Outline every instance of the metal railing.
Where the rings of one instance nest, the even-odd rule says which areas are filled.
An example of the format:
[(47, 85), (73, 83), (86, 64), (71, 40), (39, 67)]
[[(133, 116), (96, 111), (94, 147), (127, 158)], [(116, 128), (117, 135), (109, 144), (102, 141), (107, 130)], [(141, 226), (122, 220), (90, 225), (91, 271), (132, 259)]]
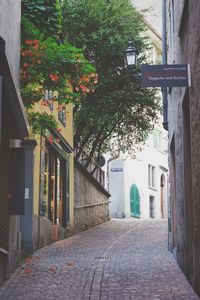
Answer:
[(82, 154), (78, 160), (79, 162), (83, 167), (87, 164), (89, 158), (90, 161), (86, 169), (105, 189), (105, 173), (101, 168), (97, 162), (92, 158), (86, 155), (87, 154)]

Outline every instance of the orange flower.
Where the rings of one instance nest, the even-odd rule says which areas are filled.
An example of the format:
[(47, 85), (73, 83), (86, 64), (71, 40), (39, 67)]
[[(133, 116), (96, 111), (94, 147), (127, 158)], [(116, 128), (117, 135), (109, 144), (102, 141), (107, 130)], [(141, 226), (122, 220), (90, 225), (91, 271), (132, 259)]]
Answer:
[(38, 50), (39, 48), (39, 44), (35, 44), (34, 47), (35, 50)]
[(82, 91), (86, 91), (86, 87), (82, 84), (80, 84), (80, 87)]
[(51, 81), (55, 82), (59, 80), (59, 78), (57, 74), (52, 74), (52, 72), (49, 76), (51, 80)]
[(39, 43), (40, 42), (36, 39), (31, 42), (35, 45)]
[(33, 41), (31, 40), (27, 40), (24, 42), (28, 45), (32, 45), (33, 43)]

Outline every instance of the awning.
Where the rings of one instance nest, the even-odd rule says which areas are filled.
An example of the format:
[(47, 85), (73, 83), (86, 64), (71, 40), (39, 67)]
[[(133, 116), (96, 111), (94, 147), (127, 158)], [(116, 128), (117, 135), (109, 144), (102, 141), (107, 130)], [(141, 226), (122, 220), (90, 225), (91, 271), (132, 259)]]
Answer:
[(28, 121), (26, 115), (23, 104), (18, 85), (17, 85), (10, 66), (8, 58), (5, 52), (5, 43), (4, 39), (0, 36), (0, 73), (3, 77), (3, 87), (5, 88), (8, 99), (13, 115), (14, 115), (19, 128), (18, 137), (22, 139), (26, 137), (29, 133)]

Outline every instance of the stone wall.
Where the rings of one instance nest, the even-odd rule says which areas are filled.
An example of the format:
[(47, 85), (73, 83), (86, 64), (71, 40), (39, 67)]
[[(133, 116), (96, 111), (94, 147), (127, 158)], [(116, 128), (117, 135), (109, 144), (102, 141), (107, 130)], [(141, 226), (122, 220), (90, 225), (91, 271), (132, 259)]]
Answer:
[(77, 232), (80, 231), (85, 230), (92, 227), (107, 221), (109, 220), (109, 199), (110, 195), (80, 164), (76, 162), (75, 165), (75, 193), (74, 197), (75, 203), (75, 229)]
[(168, 99), (169, 109), (169, 139), (170, 144), (174, 143), (175, 147), (175, 151), (174, 158), (171, 158), (170, 166), (171, 190), (174, 184), (174, 193), (171, 192), (171, 218), (175, 220), (172, 226), (171, 248), (175, 255), (180, 266), (192, 284), (196, 292), (200, 295), (200, 203), (200, 150), (200, 125), (200, 107), (199, 103), (200, 93), (200, 59), (199, 55), (200, 41), (200, 25), (198, 21), (200, 13), (200, 2), (196, 0), (174, 1), (174, 7), (170, 5), (171, 1), (167, 0), (167, 11), (171, 13), (168, 16), (168, 27), (167, 31), (169, 51), (168, 54), (168, 63), (183, 64), (190, 64), (191, 74), (191, 88), (171, 88)]

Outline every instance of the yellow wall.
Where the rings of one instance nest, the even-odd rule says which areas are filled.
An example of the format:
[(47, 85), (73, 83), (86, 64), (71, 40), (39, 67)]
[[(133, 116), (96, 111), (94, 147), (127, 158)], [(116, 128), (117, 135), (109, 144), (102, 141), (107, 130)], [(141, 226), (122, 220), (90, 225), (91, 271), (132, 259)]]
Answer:
[[(58, 118), (58, 106), (57, 102), (54, 102), (54, 107), (53, 111), (47, 106), (41, 105), (41, 102), (35, 104), (33, 111), (43, 112), (47, 112), (49, 114), (53, 114), (58, 122), (61, 129), (60, 133), (73, 149), (73, 105), (71, 104), (66, 105), (66, 127), (61, 123)], [(28, 139), (34, 139), (37, 141), (37, 145), (35, 149), (35, 154), (34, 175), (34, 215), (39, 216), (39, 210), (40, 188), (40, 164), (41, 142), (41, 136), (31, 134)], [(74, 226), (74, 153), (70, 153), (69, 159), (70, 169), (70, 205), (69, 210), (70, 208), (70, 230), (73, 230)]]

